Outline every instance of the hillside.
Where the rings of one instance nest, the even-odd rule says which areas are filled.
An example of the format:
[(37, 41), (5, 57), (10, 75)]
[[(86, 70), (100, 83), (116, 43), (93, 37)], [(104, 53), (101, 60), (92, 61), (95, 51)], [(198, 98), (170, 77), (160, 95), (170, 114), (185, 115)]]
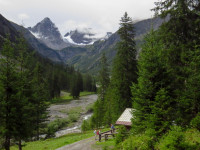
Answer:
[[(96, 42), (92, 45), (84, 47), (88, 50), (84, 53), (83, 53), (73, 56), (75, 57), (70, 58), (67, 60), (67, 64), (74, 65), (75, 67), (80, 69), (80, 71), (84, 73), (89, 72), (96, 75), (99, 69), (99, 61), (102, 54), (103, 53), (105, 53), (107, 57), (108, 61), (108, 63), (111, 67), (112, 61), (116, 53), (116, 44), (120, 39), (119, 35), (117, 33), (112, 34), (108, 39), (103, 41), (101, 40), (100, 40)], [(143, 40), (144, 35), (146, 35), (150, 30), (152, 26), (155, 30), (165, 21), (159, 18), (154, 18), (152, 19), (148, 19), (137, 22), (134, 24), (135, 30), (135, 39), (137, 44), (138, 52), (139, 50), (140, 44)]]

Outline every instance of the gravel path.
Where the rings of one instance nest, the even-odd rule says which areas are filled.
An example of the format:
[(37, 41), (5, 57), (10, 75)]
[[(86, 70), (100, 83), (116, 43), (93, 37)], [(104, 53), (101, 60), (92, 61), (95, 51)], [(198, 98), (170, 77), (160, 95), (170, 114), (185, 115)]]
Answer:
[[(93, 145), (94, 145), (96, 141), (95, 142), (94, 137), (93, 137), (86, 139), (73, 143), (62, 147), (55, 150), (94, 150)], [(95, 148), (95, 150), (101, 150), (101, 148)]]

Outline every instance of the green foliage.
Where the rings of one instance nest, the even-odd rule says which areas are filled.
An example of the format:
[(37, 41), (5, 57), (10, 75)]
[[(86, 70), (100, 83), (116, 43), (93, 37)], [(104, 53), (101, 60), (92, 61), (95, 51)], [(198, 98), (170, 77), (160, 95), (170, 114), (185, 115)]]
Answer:
[(103, 101), (99, 99), (95, 102), (93, 109), (94, 107), (94, 111), (92, 117), (93, 124), (95, 124), (95, 128), (100, 128), (103, 124), (103, 120), (104, 114), (103, 116), (104, 112), (103, 108), (104, 106), (103, 105)]
[[(85, 133), (78, 133), (68, 134), (64, 136), (57, 138), (51, 138), (46, 140), (42, 140), (38, 141), (30, 142), (25, 143), (25, 147), (24, 145), (23, 150), (43, 150), (48, 149), (48, 150), (52, 149), (56, 149), (65, 145), (67, 145), (81, 140), (94, 136), (93, 131), (89, 131)], [(16, 150), (18, 149), (17, 146), (13, 146), (12, 145), (11, 150)]]
[(198, 129), (200, 132), (200, 113), (198, 113), (196, 117), (195, 117), (191, 120), (190, 125), (194, 128)]
[(83, 121), (81, 125), (81, 131), (84, 131), (82, 132), (88, 131), (94, 129), (96, 124), (94, 122), (93, 118), (91, 117), (88, 119)]
[(163, 136), (155, 147), (157, 148), (155, 149), (168, 150), (177, 150), (184, 149), (182, 150), (186, 149), (184, 150), (190, 149), (188, 145), (185, 141), (184, 138), (184, 134), (181, 127), (177, 126), (174, 126), (168, 133)]
[(91, 130), (90, 126), (89, 125), (89, 121), (85, 120), (82, 122), (81, 129), (81, 131), (85, 132), (86, 131)]
[(120, 30), (119, 28), (118, 33), (120, 36), (121, 40), (118, 44), (117, 49), (117, 53), (114, 60), (113, 61), (113, 66), (111, 74), (111, 80), (105, 96), (105, 100), (104, 104), (105, 106), (104, 111), (105, 109), (105, 115), (104, 120), (105, 124), (115, 122), (124, 110), (126, 108), (128, 108), (132, 106), (131, 96), (132, 96), (130, 87), (134, 81), (135, 83), (137, 79), (136, 54), (136, 50), (134, 38), (134, 29), (132, 21), (132, 19), (125, 13), (123, 17), (121, 18), (120, 23)]
[(105, 98), (109, 84), (110, 81), (108, 68), (107, 59), (104, 53), (101, 58), (101, 69), (100, 69), (98, 78), (99, 80), (98, 99), (95, 103), (93, 107), (94, 110), (91, 121), (92, 121), (92, 125), (93, 123), (96, 128), (102, 127), (100, 126), (104, 125), (104, 114), (106, 109), (105, 108)]
[(152, 150), (152, 138), (149, 136), (145, 134), (141, 134), (143, 135), (131, 136), (122, 143), (124, 144), (121, 144), (121, 148), (122, 146), (124, 150), (136, 150), (134, 149), (141, 150)]
[(107, 59), (105, 55), (105, 53), (103, 53), (101, 59), (101, 68), (99, 72), (98, 81), (99, 79), (99, 87), (98, 91), (99, 99), (103, 101), (105, 100), (105, 97), (106, 91), (108, 87), (110, 80), (109, 76), (109, 72), (108, 68)]
[(115, 144), (118, 144), (122, 142), (128, 137), (127, 133), (127, 129), (123, 126), (120, 126), (118, 130), (118, 134), (116, 135)]
[(68, 119), (57, 119), (53, 121), (49, 123), (48, 122), (47, 128), (45, 132), (46, 133), (46, 137), (44, 138), (48, 138), (53, 137), (55, 136), (55, 132), (62, 128), (67, 126), (68, 124), (69, 126), (70, 120)]
[(185, 132), (181, 127), (177, 126), (174, 126), (170, 128), (167, 133), (162, 136), (159, 140), (155, 140), (156, 138), (154, 132), (155, 131), (149, 130), (142, 134), (132, 135), (122, 143), (118, 144), (116, 147), (116, 149), (132, 150), (134, 149), (143, 150), (153, 150), (151, 149), (160, 150), (196, 150), (200, 148), (200, 133), (198, 130), (194, 129), (187, 129)]
[(195, 149), (195, 150), (200, 149), (200, 131), (196, 129), (187, 129), (185, 132), (185, 141), (189, 146), (188, 147)]

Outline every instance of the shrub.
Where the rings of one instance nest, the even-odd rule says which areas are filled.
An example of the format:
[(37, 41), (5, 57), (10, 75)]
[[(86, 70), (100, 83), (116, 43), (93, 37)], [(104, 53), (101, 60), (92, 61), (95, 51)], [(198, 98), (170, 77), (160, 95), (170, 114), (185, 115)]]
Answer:
[(190, 149), (193, 150), (191, 149), (198, 150), (200, 149), (200, 131), (199, 131), (196, 129), (188, 129), (185, 133), (185, 140), (188, 144), (189, 146), (190, 144)]
[(81, 129), (84, 133), (84, 131), (88, 131), (90, 129), (89, 126), (88, 120), (84, 120), (81, 126)]
[(198, 129), (200, 132), (200, 113), (198, 113), (196, 117), (191, 120), (190, 125), (194, 128)]
[(86, 131), (94, 129), (94, 126), (92, 124), (91, 118), (88, 119), (83, 121), (82, 126), (81, 124), (81, 129), (82, 131)]
[(115, 141), (116, 145), (122, 142), (126, 139), (127, 135), (125, 134), (127, 134), (127, 130), (124, 126), (120, 126), (118, 130), (118, 135), (117, 133)]
[(146, 134), (142, 134), (142, 135), (131, 136), (122, 143), (122, 145), (121, 145), (123, 150), (152, 150), (153, 148), (153, 137), (150, 137), (150, 136)]
[(47, 125), (46, 134), (46, 138), (54, 137), (55, 136), (55, 132), (62, 128), (67, 126), (70, 122), (68, 119), (56, 119), (55, 121), (51, 122)]
[(156, 147), (155, 145), (156, 150), (186, 150), (190, 149), (188, 144), (185, 141), (184, 136), (184, 132), (183, 132), (181, 127), (177, 126), (173, 126), (169, 132), (164, 135), (163, 136), (160, 140), (156, 145)]
[(76, 113), (72, 114), (69, 114), (69, 120), (72, 122), (77, 122), (79, 118), (80, 115)]

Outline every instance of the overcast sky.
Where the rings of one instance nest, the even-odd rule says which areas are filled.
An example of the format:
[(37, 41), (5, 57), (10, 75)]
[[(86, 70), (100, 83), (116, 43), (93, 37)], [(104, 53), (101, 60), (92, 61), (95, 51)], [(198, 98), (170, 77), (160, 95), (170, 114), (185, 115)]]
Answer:
[(123, 15), (126, 10), (127, 14), (134, 20), (138, 20), (145, 19), (153, 17), (154, 13), (149, 10), (155, 7), (154, 2), (159, 0), (0, 0), (0, 12), (3, 16), (12, 21), (16, 23), (21, 25), (23, 21), (25, 27), (33, 26), (37, 23), (41, 21), (43, 18), (48, 17), (52, 20), (59, 29), (62, 35), (71, 30), (78, 28), (92, 28), (100, 32), (108, 32), (106, 31), (115, 32), (119, 27), (119, 20)]

